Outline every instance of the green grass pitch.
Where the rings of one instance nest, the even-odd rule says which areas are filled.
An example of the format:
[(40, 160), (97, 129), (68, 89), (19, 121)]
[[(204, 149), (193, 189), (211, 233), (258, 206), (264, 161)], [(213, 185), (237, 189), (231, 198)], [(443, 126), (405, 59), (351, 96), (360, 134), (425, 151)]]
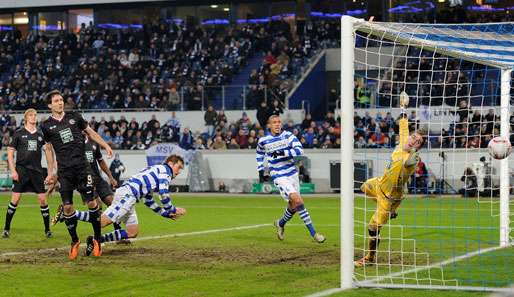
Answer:
[[(88, 258), (82, 255), (74, 263), (67, 260), (68, 235), (64, 223), (53, 227), (54, 239), (44, 239), (42, 222), (35, 196), (24, 195), (14, 218), (9, 239), (0, 239), (0, 296), (257, 296), (303, 296), (339, 286), (339, 197), (305, 196), (306, 205), (318, 230), (329, 238), (324, 244), (314, 244), (300, 219), (296, 216), (286, 229), (286, 240), (281, 242), (276, 239), (271, 222), (282, 214), (285, 203), (277, 196), (230, 196), (206, 195), (174, 195), (175, 205), (186, 207), (188, 211), (186, 216), (177, 221), (166, 220), (156, 215), (140, 203), (137, 207), (141, 230), (138, 240), (129, 245), (105, 245), (102, 258)], [(454, 199), (413, 199), (404, 201), (399, 211), (399, 217), (392, 223), (422, 226), (427, 228), (405, 228), (402, 233), (406, 239), (416, 238), (417, 250), (429, 253), (433, 262), (448, 259), (452, 254), (461, 255), (480, 247), (493, 246), (499, 234), (493, 228), (476, 231), (467, 228), (437, 229), (429, 226), (493, 226), (498, 219), (486, 212), (490, 205), (482, 206), (470, 200)], [(470, 280), (496, 280), (498, 286), (511, 282), (514, 274), (502, 275), (508, 266), (514, 267), (513, 249), (506, 249), (466, 260), (445, 267), (445, 277), (449, 279)], [(462, 296), (463, 292), (410, 290), (356, 289), (335, 296)], [(356, 233), (363, 233), (364, 199), (356, 199)], [(0, 194), (0, 221), (2, 226), (10, 193)], [(497, 265), (499, 275), (483, 275), (481, 270), (469, 271), (470, 267), (490, 267)], [(78, 228), (82, 241), (91, 231), (90, 225), (82, 222)], [(380, 275), (395, 271), (384, 271), (380, 265), (369, 269), (368, 277), (372, 277), (371, 271)], [(52, 215), (60, 199), (55, 195), (50, 201)], [(384, 236), (396, 234), (398, 228), (384, 229)], [(488, 294), (467, 292), (465, 296), (484, 296)], [(404, 264), (409, 265), (410, 258), (405, 255)], [(381, 245), (381, 249), (389, 244), (386, 238)], [(390, 259), (381, 254), (379, 262)], [(356, 237), (356, 248), (363, 247)], [(399, 260), (393, 257), (395, 270)], [(103, 231), (111, 231), (113, 227), (107, 227)], [(478, 237), (479, 241), (465, 239)], [(375, 207), (369, 203), (365, 209)], [(369, 221), (370, 212), (365, 215)]]

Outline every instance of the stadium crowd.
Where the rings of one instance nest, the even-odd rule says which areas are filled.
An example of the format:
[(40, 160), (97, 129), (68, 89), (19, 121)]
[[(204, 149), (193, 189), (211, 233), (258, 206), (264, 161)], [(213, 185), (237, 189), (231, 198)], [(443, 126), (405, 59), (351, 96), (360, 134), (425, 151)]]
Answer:
[(275, 93), (275, 97), (284, 98), (285, 92), (292, 87), (292, 78), (300, 73), (301, 68), (317, 49), (328, 45), (337, 46), (339, 22), (315, 21), (317, 26), (307, 25), (304, 34), (293, 34), (290, 23), (282, 20), (276, 20), (268, 23), (237, 26), (188, 26), (171, 22), (159, 21), (144, 25), (142, 29), (105, 29), (83, 24), (78, 33), (59, 31), (54, 38), (32, 31), (24, 38), (18, 30), (0, 32), (0, 110), (22, 110), (27, 108), (48, 109), (41, 98), (43, 94), (55, 88), (63, 92), (67, 106), (72, 109), (130, 109), (134, 108), (176, 110), (183, 104), (185, 109), (196, 110), (208, 105), (219, 93), (219, 86), (227, 85), (253, 55), (258, 54), (264, 57), (262, 67), (254, 70), (248, 82), (255, 86), (251, 88), (249, 108), (256, 107), (264, 97), (262, 91), (268, 89)]
[[(466, 100), (461, 100), (454, 114), (451, 123), (447, 123), (447, 127), (442, 127), (440, 132), (430, 131), (429, 138), (425, 143), (425, 147), (432, 148), (486, 148), (489, 141), (496, 136), (500, 136), (500, 117), (493, 108), (488, 109), (486, 113), (482, 113), (479, 109), (474, 110), (468, 105)], [(388, 112), (384, 115), (378, 111), (373, 118), (367, 110), (364, 114), (355, 114), (354, 118), (355, 132), (355, 148), (394, 148), (398, 142), (399, 138), (398, 131), (398, 121)], [(420, 123), (415, 111), (412, 111), (408, 116), (411, 126), (411, 130)], [(514, 131), (514, 112), (510, 117), (511, 131)], [(511, 134), (511, 143), (514, 143), (514, 134)]]

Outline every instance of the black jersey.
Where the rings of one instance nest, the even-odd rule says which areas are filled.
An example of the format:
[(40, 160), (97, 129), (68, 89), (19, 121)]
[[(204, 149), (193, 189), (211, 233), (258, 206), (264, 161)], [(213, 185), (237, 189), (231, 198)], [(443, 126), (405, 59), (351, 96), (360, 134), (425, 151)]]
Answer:
[(42, 132), (38, 130), (32, 133), (28, 131), (24, 126), (15, 132), (10, 142), (9, 147), (16, 150), (16, 166), (20, 166), (41, 172), (43, 172), (43, 169), (41, 165), (41, 159), (42, 155), (41, 151), (44, 144)]
[(60, 170), (80, 166), (87, 166), (88, 163), (85, 154), (85, 138), (82, 133), (88, 126), (87, 122), (84, 119), (79, 113), (72, 112), (68, 113), (65, 113), (62, 119), (58, 120), (51, 116), (41, 123), (41, 128), (45, 142), (51, 143), (55, 151), (59, 171)]
[(86, 138), (85, 145), (85, 154), (86, 158), (89, 163), (92, 170), (95, 176), (95, 178), (101, 178), (100, 171), (98, 164), (103, 158), (102, 154), (100, 150), (100, 146), (95, 142), (91, 140)]

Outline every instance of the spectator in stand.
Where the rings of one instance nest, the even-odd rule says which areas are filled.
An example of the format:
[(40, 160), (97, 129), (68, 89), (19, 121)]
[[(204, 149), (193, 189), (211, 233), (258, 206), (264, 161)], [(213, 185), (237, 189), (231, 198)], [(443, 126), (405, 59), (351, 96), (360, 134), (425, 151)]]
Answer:
[(305, 139), (305, 147), (308, 148), (312, 148), (314, 145), (314, 139), (316, 139), (316, 136), (312, 127), (309, 127), (306, 132), (306, 133), (301, 136)]
[(259, 123), (261, 127), (267, 127), (267, 122), (270, 115), (270, 112), (268, 107), (266, 101), (262, 101), (258, 107), (256, 116)]
[(216, 119), (216, 123), (219, 125), (223, 122), (225, 126), (227, 123), (227, 118), (223, 109), (219, 111)]
[(233, 138), (230, 140), (230, 144), (228, 145), (228, 149), (240, 149), (240, 147), (235, 138)]
[(217, 118), (217, 114), (212, 105), (208, 105), (210, 106), (208, 108), (204, 115), (204, 119), (207, 130), (207, 133), (209, 138), (213, 136), (214, 134), (216, 123)]
[(109, 169), (111, 172), (113, 177), (117, 182), (118, 185), (121, 185), (121, 174), (125, 171), (125, 167), (123, 163), (121, 161), (119, 155), (119, 153), (116, 153), (115, 156), (114, 160), (111, 163)]
[(305, 130), (312, 126), (311, 125), (313, 122), (312, 117), (310, 113), (306, 113), (305, 116), (305, 117), (301, 124), (301, 129), (304, 130)]
[(215, 140), (212, 145), (211, 148), (215, 150), (223, 150), (227, 149), (227, 146), (225, 140), (224, 142), (221, 135), (217, 135), (219, 136), (216, 136)]
[(250, 129), (252, 125), (251, 121), (248, 116), (246, 112), (244, 112), (242, 113), (242, 117), (237, 123), (237, 129), (242, 130), (245, 135), (248, 135)]
[(236, 141), (239, 145), (241, 149), (245, 149), (248, 148), (249, 145), (248, 140), (248, 133), (244, 133), (246, 132), (242, 129), (241, 128), (235, 138)]
[(270, 110), (270, 116), (273, 115), (279, 115), (283, 113), (282, 103), (278, 100), (276, 98), (273, 102), (273, 104)]
[(193, 136), (188, 127), (186, 127), (180, 135), (179, 144), (180, 147), (186, 150), (192, 149), (194, 140)]

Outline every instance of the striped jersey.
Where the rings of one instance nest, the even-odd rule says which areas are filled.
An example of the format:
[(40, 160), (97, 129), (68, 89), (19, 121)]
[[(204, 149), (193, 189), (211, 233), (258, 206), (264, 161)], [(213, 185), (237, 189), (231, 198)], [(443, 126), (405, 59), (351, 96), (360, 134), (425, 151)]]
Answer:
[[(150, 208), (155, 212), (163, 216), (168, 217), (170, 212), (175, 214), (175, 207), (171, 202), (169, 191), (169, 187), (172, 179), (174, 178), (172, 168), (166, 164), (161, 164), (148, 167), (144, 169), (124, 182), (123, 186), (129, 188), (138, 201), (144, 198), (144, 204)], [(156, 192), (160, 195), (160, 200), (163, 206), (161, 207), (157, 204), (153, 198), (153, 193)]]
[[(275, 136), (269, 133), (259, 139), (256, 151), (256, 159), (258, 167), (258, 171), (264, 170), (264, 160), (267, 159), (268, 165), (272, 179), (283, 177), (291, 176), (297, 173), (298, 171), (295, 165), (294, 157), (303, 155), (303, 148), (297, 137), (288, 131), (284, 131)], [(272, 155), (273, 152), (283, 152), (284, 154), (275, 158)]]

